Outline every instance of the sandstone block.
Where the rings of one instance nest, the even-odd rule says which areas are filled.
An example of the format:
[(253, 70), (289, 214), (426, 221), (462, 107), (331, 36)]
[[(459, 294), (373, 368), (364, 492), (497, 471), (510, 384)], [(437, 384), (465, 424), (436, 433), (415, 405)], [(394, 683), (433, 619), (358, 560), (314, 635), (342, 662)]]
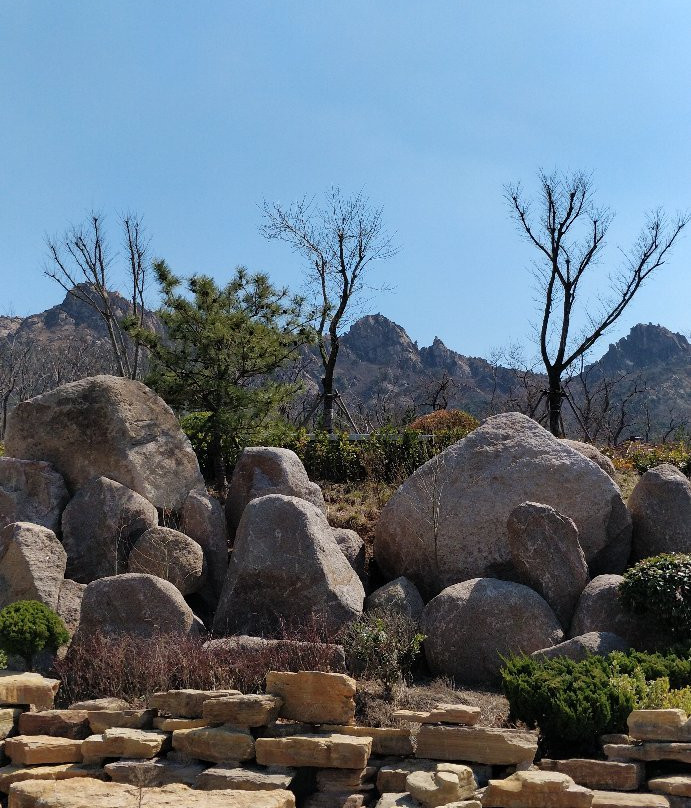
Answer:
[(44, 765), (81, 762), (82, 758), (81, 746), (84, 741), (41, 735), (33, 736), (16, 736), (5, 741), (5, 753), (16, 766)]
[(41, 712), (23, 712), (19, 717), (19, 735), (44, 735), (68, 738), (78, 740), (82, 740), (92, 734), (89, 724), (87, 710), (48, 710)]
[(393, 714), (393, 718), (404, 721), (423, 724), (442, 723), (470, 726), (476, 725), (480, 718), (481, 712), (480, 708), (465, 705), (441, 704), (429, 711), (396, 710)]
[[(23, 712), (20, 708), (0, 708), (0, 741), (4, 741), (9, 735), (16, 733), (18, 727), (18, 723)], [(25, 734), (20, 729), (18, 734)]]
[(364, 769), (371, 753), (372, 741), (371, 737), (356, 737), (337, 734), (329, 735), (306, 735), (283, 738), (261, 738), (256, 740), (256, 752), (257, 762), (263, 765), (296, 766), (307, 766), (319, 768), (331, 768)]
[(673, 796), (691, 798), (691, 775), (672, 775), (654, 778), (648, 781), (648, 788), (651, 792)]
[(242, 727), (257, 727), (266, 726), (276, 720), (284, 701), (278, 696), (252, 694), (248, 695), (239, 694), (210, 700), (203, 704), (202, 713), (204, 719), (211, 723), (224, 723)]
[(205, 769), (204, 765), (197, 763), (182, 764), (162, 759), (142, 760), (121, 760), (104, 765), (104, 772), (115, 782), (150, 788), (178, 783), (193, 787), (198, 777)]
[(651, 741), (658, 741), (681, 742), (691, 741), (691, 721), (683, 710), (677, 709), (650, 709), (648, 710), (634, 710), (629, 716), (627, 722), (630, 736), (636, 740)]
[(411, 758), (382, 766), (377, 773), (376, 785), (379, 792), (383, 794), (388, 792), (395, 793), (402, 793), (406, 791), (406, 779), (409, 774), (416, 771), (434, 771), (436, 768), (436, 762), (429, 760)]
[(433, 772), (417, 771), (408, 775), (406, 782), (408, 792), (426, 808), (437, 808), (459, 800), (473, 797), (475, 792), (475, 781), (471, 769), (465, 766), (455, 765), (452, 770), (445, 770), (442, 765)]
[(183, 718), (173, 718), (165, 716), (159, 716), (153, 719), (153, 728), (166, 732), (173, 732), (177, 730), (190, 729), (209, 726), (210, 722), (202, 718), (195, 719)]
[(293, 673), (270, 671), (266, 678), (266, 692), (278, 696), (284, 701), (280, 713), (280, 717), (320, 724), (354, 724), (356, 681), (350, 677), (342, 674), (308, 671)]
[(377, 768), (369, 766), (363, 769), (343, 769), (329, 768), (319, 769), (316, 773), (316, 778), (317, 790), (322, 792), (333, 791), (352, 791), (360, 789), (372, 781)]
[(593, 801), (593, 792), (574, 783), (572, 779), (566, 775), (555, 772), (527, 771), (516, 773), (504, 780), (491, 780), (482, 798), (482, 808), (590, 808)]
[(25, 767), (12, 765), (0, 768), (0, 791), (7, 794), (14, 783), (23, 782), (29, 780), (63, 780), (75, 778), (89, 778), (104, 779), (103, 769), (96, 767), (70, 763), (61, 764)]
[(540, 770), (558, 772), (570, 776), (576, 784), (592, 789), (624, 791), (635, 791), (640, 787), (644, 779), (645, 773), (644, 767), (639, 763), (627, 763), (608, 761), (582, 759), (560, 760), (545, 759), (539, 762)]
[(218, 764), (207, 769), (197, 777), (196, 788), (204, 790), (232, 789), (246, 791), (270, 791), (278, 789), (288, 789), (296, 773), (294, 769), (267, 770), (256, 767), (232, 767), (226, 764)]
[(691, 763), (691, 743), (646, 742), (641, 744), (606, 744), (603, 749), (607, 758), (616, 761), (638, 761), (651, 762), (665, 760), (687, 763)]
[(593, 791), (592, 808), (670, 808), (670, 802), (665, 796), (643, 793), (644, 794), (600, 791)]
[(126, 728), (111, 728), (98, 735), (93, 735), (82, 742), (81, 750), (85, 760), (95, 760), (107, 758), (151, 758), (170, 748), (170, 735), (156, 730), (142, 730)]
[(267, 792), (245, 792), (236, 790), (196, 791), (179, 784), (143, 790), (136, 786), (85, 779), (80, 781), (70, 780), (53, 783), (37, 781), (18, 783), (12, 787), (10, 795), (10, 808), (295, 808), (295, 797), (291, 792), (279, 790)]
[(177, 718), (201, 718), (202, 716), (204, 702), (212, 699), (235, 695), (240, 695), (238, 690), (228, 690), (208, 691), (189, 689), (182, 689), (156, 693), (149, 699), (148, 708), (156, 709), (160, 712)]
[(92, 734), (103, 734), (107, 729), (116, 728), (147, 729), (152, 728), (152, 723), (156, 714), (154, 710), (140, 710), (129, 709), (114, 711), (108, 710), (88, 711), (88, 719)]
[(185, 754), (192, 758), (218, 763), (235, 761), (240, 762), (250, 760), (255, 756), (255, 744), (251, 735), (247, 732), (231, 727), (206, 727), (184, 730), (176, 730), (173, 734), (173, 748), (177, 751)]
[(111, 710), (116, 711), (130, 709), (130, 705), (124, 700), (113, 697), (104, 697), (72, 703), (69, 708), (71, 710), (79, 710), (94, 711)]
[(416, 757), (450, 761), (464, 761), (495, 765), (512, 765), (522, 763), (532, 763), (537, 751), (537, 734), (530, 731), (495, 728), (475, 728), (423, 725), (418, 733), (416, 753)]
[(384, 756), (408, 756), (413, 754), (413, 739), (410, 730), (401, 728), (375, 728), (363, 726), (356, 726), (327, 724), (321, 726), (321, 731), (359, 737), (372, 737), (372, 754)]
[(409, 793), (406, 792), (402, 793), (385, 793), (376, 804), (376, 808), (419, 808), (420, 804), (417, 800), (415, 800)]

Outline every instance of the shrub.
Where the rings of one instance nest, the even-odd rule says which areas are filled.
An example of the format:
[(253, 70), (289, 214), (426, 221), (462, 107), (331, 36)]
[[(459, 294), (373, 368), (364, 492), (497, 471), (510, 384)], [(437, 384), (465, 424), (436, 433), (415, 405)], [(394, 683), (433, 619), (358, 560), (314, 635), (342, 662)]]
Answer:
[(410, 429), (421, 432), (440, 433), (454, 432), (458, 435), (457, 441), (478, 427), (480, 423), (478, 419), (463, 410), (452, 409), (450, 410), (437, 410), (414, 420), (410, 425)]
[(7, 666), (8, 661), (7, 658), (6, 654), (1, 650), (0, 651), (0, 670), (5, 669)]
[(380, 681), (389, 693), (396, 684), (408, 679), (419, 656), (425, 636), (419, 633), (416, 622), (396, 613), (380, 610), (375, 610), (364, 615), (346, 627), (342, 635), (342, 640), (349, 670), (364, 679), (372, 679)]
[(669, 463), (676, 466), (687, 476), (691, 476), (691, 445), (688, 441), (682, 439), (675, 443), (636, 448), (631, 448), (627, 455), (626, 459), (642, 474), (651, 469), (664, 463)]
[(28, 670), (33, 670), (34, 655), (46, 648), (56, 650), (69, 641), (70, 637), (61, 618), (52, 609), (37, 601), (18, 601), (3, 608), (0, 612), (0, 645), (7, 653), (19, 655), (24, 659)]
[(626, 732), (628, 714), (650, 696), (649, 683), (666, 677), (671, 688), (682, 689), (691, 685), (691, 656), (615, 652), (606, 657), (594, 655), (578, 662), (562, 657), (545, 659), (517, 656), (506, 659), (501, 672), (503, 689), (510, 705), (511, 719), (523, 721), (530, 726), (539, 728), (542, 753), (550, 755), (596, 753), (600, 734)]
[(636, 614), (650, 614), (656, 617), (674, 637), (683, 640), (691, 636), (691, 554), (676, 554), (670, 553), (644, 559), (625, 572), (624, 579), (620, 585), (619, 590), (623, 605), (630, 611)]

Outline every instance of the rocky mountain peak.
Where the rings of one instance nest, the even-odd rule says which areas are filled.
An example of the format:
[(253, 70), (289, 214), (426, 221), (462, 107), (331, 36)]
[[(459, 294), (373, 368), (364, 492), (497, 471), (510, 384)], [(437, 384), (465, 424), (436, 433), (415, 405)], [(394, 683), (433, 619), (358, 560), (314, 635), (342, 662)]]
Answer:
[(380, 314), (365, 316), (357, 320), (343, 337), (340, 343), (357, 359), (364, 362), (387, 365), (392, 363), (411, 362), (418, 364), (420, 360), (418, 348), (402, 327)]
[(675, 333), (664, 327), (650, 323), (646, 324), (641, 323), (634, 326), (628, 335), (611, 345), (598, 364), (607, 372), (623, 372), (650, 366), (655, 364), (680, 360), (691, 360), (691, 345), (683, 334)]

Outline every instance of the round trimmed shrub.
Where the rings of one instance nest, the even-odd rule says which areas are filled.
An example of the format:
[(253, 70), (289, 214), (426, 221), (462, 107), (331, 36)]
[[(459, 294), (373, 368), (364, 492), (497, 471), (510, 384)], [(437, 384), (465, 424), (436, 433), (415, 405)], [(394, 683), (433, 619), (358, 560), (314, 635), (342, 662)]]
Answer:
[(18, 601), (7, 606), (0, 610), (0, 647), (9, 654), (15, 654), (23, 658), (28, 670), (33, 670), (33, 661), (36, 654), (46, 648), (54, 650), (69, 642), (70, 636), (61, 618), (51, 609), (39, 601)]
[(680, 640), (688, 640), (691, 635), (691, 554), (675, 553), (667, 553), (642, 560), (625, 572), (619, 591), (622, 602), (627, 609), (635, 614), (649, 614), (655, 616), (670, 632), (672, 636)]

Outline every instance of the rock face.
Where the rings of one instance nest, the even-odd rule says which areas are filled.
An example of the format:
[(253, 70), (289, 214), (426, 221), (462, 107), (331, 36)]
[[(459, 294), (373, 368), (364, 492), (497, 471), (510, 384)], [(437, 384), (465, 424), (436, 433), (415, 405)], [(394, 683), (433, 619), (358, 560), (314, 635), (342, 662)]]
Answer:
[(615, 478), (616, 471), (613, 463), (608, 457), (591, 444), (569, 439), (561, 439), (564, 444), (577, 451), (594, 462), (611, 477)]
[(21, 460), (9, 457), (0, 457), (0, 529), (10, 523), (22, 521), (41, 525), (55, 532), (59, 532), (61, 514), (69, 499), (69, 495), (62, 477), (49, 463), (39, 461)]
[(379, 609), (399, 614), (415, 622), (419, 622), (424, 608), (424, 602), (419, 592), (413, 583), (406, 578), (401, 576), (376, 590), (369, 595), (364, 603), (367, 611)]
[(235, 545), (214, 624), (214, 634), (242, 634), (259, 635), (277, 632), (281, 627), (281, 620), (291, 623), (301, 623), (312, 614), (324, 621), (329, 630), (335, 631), (361, 614), (364, 598), (362, 583), (339, 548), (323, 513), (316, 507), (303, 499), (280, 495), (269, 495), (252, 500), (246, 507), (236, 535)]
[(616, 651), (627, 651), (631, 646), (629, 642), (613, 633), (605, 632), (591, 632), (572, 638), (554, 646), (533, 652), (532, 656), (550, 658), (562, 656), (578, 661), (585, 659), (589, 655), (595, 654), (604, 656)]
[(76, 493), (63, 513), (62, 524), (63, 544), (67, 552), (67, 577), (81, 583), (90, 583), (96, 579), (119, 574), (126, 570), (127, 558), (133, 544), (144, 531), (158, 524), (158, 514), (153, 504), (134, 491), (107, 477), (95, 477)]
[(139, 493), (159, 508), (179, 509), (190, 491), (203, 486), (197, 459), (172, 410), (152, 391), (140, 382), (112, 376), (95, 376), (71, 383), (19, 404), (9, 415), (5, 442), (8, 455), (24, 459), (49, 461), (64, 476), (70, 489), (74, 492), (94, 477), (106, 476)]
[(579, 542), (577, 529), (572, 520), (563, 516), (551, 507), (537, 503), (527, 502), (518, 506), (511, 512), (507, 524), (508, 537), (512, 561), (521, 583), (528, 585), (542, 596), (552, 608), (563, 627), (568, 628), (580, 595), (589, 582), (588, 568)]
[(255, 498), (273, 494), (280, 494), (306, 500), (325, 512), (326, 508), (321, 490), (318, 485), (310, 481), (303, 465), (298, 456), (289, 449), (269, 447), (249, 447), (244, 449), (235, 467), (229, 487), (226, 503), (226, 516), (231, 537), (235, 534), (246, 505)]
[(181, 515), (181, 531), (199, 544), (203, 549), (207, 570), (206, 580), (200, 592), (205, 601), (209, 603), (212, 609), (216, 607), (225, 579), (228, 563), (228, 536), (224, 511), (219, 501), (202, 491), (195, 490), (190, 492), (183, 505)]
[(625, 610), (620, 600), (618, 590), (624, 577), (617, 575), (603, 575), (593, 578), (581, 595), (571, 624), (570, 635), (573, 638), (593, 632), (606, 632), (617, 635), (625, 640), (631, 646), (640, 650), (653, 649), (665, 643), (664, 630), (649, 615), (633, 615)]
[(6, 526), (0, 533), (0, 608), (20, 600), (37, 600), (55, 610), (57, 606), (67, 560), (66, 552), (51, 529), (34, 524), (23, 522), (17, 522)]
[(628, 504), (632, 514), (633, 526), (633, 559), (638, 560), (663, 553), (676, 552), (691, 553), (691, 481), (677, 468), (670, 464), (663, 464), (646, 472), (639, 481), (630, 496)]
[(174, 584), (151, 575), (130, 573), (97, 580), (87, 586), (83, 597), (79, 634), (97, 634), (116, 635), (125, 633), (142, 637), (151, 637), (157, 634), (193, 635), (198, 633), (197, 624), (193, 613)]
[(398, 490), (385, 506), (376, 529), (374, 552), (380, 568), (391, 578), (404, 575), (412, 580), (424, 594), (433, 595), (450, 584), (476, 577), (512, 577), (513, 570), (506, 526), (511, 511), (526, 500), (547, 504), (575, 522), (580, 543), (592, 573), (622, 571), (630, 554), (631, 520), (616, 484), (598, 466), (556, 438), (531, 419), (515, 412), (489, 418), (483, 425), (418, 469)]
[(493, 579), (477, 578), (449, 587), (428, 603), (422, 615), (422, 631), (426, 636), (424, 647), (429, 666), (434, 673), (451, 676), (462, 682), (477, 682), (496, 681), (501, 665), (500, 655), (523, 652), (527, 653), (559, 643), (563, 638), (563, 632), (554, 613), (544, 599), (524, 585)]
[(165, 527), (153, 527), (145, 531), (136, 542), (129, 556), (128, 567), (129, 572), (154, 575), (170, 582), (184, 595), (191, 594), (199, 590), (205, 578), (204, 552), (199, 544), (181, 532)]

